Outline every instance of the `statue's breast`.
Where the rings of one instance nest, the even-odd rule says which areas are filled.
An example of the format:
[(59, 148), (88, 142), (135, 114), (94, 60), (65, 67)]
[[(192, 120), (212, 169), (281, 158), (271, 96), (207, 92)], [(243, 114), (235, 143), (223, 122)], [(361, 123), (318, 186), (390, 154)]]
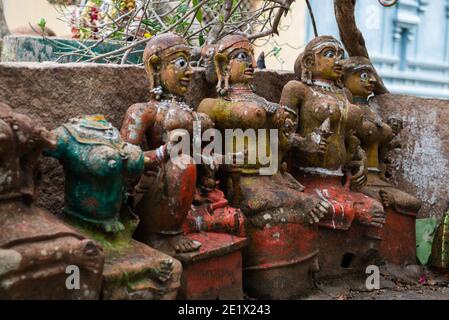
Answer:
[(267, 113), (263, 105), (259, 104), (258, 102), (248, 101), (230, 102), (223, 100), (218, 100), (217, 107), (214, 116), (215, 126), (220, 129), (240, 129), (245, 130), (250, 128), (254, 129), (265, 128), (267, 123)]
[(391, 140), (393, 136), (391, 127), (387, 124), (372, 110), (369, 107), (365, 106), (363, 108), (363, 124), (359, 134), (363, 144), (367, 145), (375, 143), (385, 143)]
[(163, 119), (163, 128), (167, 131), (171, 131), (177, 129), (184, 129), (191, 133), (192, 133), (194, 117), (193, 111), (185, 110), (179, 107), (171, 107), (166, 110)]
[(306, 127), (311, 124), (324, 122), (328, 117), (330, 120), (332, 125), (338, 125), (338, 123), (342, 121), (342, 113), (346, 107), (344, 103), (335, 98), (327, 96), (321, 97), (312, 97), (306, 102), (301, 110), (301, 116), (300, 120), (302, 124)]

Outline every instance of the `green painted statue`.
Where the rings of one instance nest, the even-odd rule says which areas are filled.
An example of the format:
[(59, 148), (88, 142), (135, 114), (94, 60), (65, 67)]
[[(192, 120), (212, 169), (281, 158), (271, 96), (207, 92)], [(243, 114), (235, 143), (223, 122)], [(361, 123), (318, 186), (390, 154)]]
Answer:
[(179, 287), (182, 267), (180, 262), (148, 246), (133, 240), (132, 236), (140, 220), (131, 210), (126, 197), (126, 190), (136, 183), (144, 169), (144, 154), (139, 147), (123, 141), (118, 130), (114, 127), (101, 115), (75, 117), (55, 130), (57, 137), (57, 146), (55, 150), (46, 151), (46, 155), (57, 158), (63, 166), (65, 175), (65, 205), (63, 219), (76, 228), (83, 234), (95, 240), (101, 244), (105, 252), (106, 259), (103, 274), (102, 299), (175, 299)]
[(65, 188), (65, 214), (77, 218), (94, 225), (106, 232), (112, 233), (124, 230), (124, 226), (119, 220), (119, 214), (124, 198), (126, 185), (139, 178), (144, 166), (144, 157), (140, 148), (123, 141), (118, 130), (105, 120), (104, 116), (87, 116), (73, 119), (57, 129), (58, 143), (55, 151), (47, 151), (47, 155), (57, 158), (63, 166), (66, 179)]

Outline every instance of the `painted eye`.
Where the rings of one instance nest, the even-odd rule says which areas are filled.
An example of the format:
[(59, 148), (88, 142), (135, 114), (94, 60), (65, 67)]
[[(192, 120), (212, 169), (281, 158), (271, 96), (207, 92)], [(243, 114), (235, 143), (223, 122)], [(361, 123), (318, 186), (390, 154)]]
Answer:
[(360, 78), (363, 82), (364, 81), (368, 80), (368, 73), (364, 72), (360, 74)]
[(324, 56), (327, 58), (335, 58), (336, 56), (336, 52), (333, 50), (328, 50), (324, 52)]
[(244, 61), (248, 59), (248, 55), (245, 52), (241, 52), (236, 55), (236, 59), (238, 59)]
[(183, 68), (187, 66), (188, 64), (188, 63), (185, 58), (181, 58), (177, 59), (174, 63), (178, 68)]

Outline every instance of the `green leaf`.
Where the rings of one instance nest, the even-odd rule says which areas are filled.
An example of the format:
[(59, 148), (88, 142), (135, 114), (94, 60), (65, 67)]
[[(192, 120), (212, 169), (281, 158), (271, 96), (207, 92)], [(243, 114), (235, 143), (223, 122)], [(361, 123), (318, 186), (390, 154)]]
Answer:
[(200, 34), (199, 37), (199, 45), (202, 46), (205, 42), (205, 38), (203, 34)]
[[(203, 17), (202, 12), (200, 7), (197, 11), (196, 16), (196, 20), (200, 23), (201, 27), (203, 22)], [(193, 6), (196, 7), (198, 5), (199, 1), (200, 0), (192, 0)]]
[(38, 21), (38, 25), (41, 29), (43, 33), (44, 32), (46, 25), (46, 20), (45, 18), (41, 18), (39, 22)]
[(187, 13), (188, 9), (189, 9), (188, 5), (187, 5), (184, 3), (182, 4), (178, 7), (177, 12), (178, 13), (184, 14)]
[(437, 222), (435, 218), (425, 218), (423, 219), (416, 219), (416, 241), (417, 257), (419, 261), (422, 265), (427, 265), (428, 261), (431, 254), (434, 237), (437, 226)]
[(275, 57), (279, 57), (280, 53), (282, 49), (283, 48), (277, 47), (276, 46), (273, 50), (273, 54)]

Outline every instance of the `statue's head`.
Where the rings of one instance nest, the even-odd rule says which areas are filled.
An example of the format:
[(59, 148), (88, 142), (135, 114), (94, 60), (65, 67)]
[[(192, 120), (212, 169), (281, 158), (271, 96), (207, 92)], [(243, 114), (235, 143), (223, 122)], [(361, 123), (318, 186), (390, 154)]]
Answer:
[[(253, 46), (246, 36), (239, 34), (234, 34), (223, 37), (215, 46), (216, 50), (215, 59), (216, 71), (219, 78), (227, 76), (229, 79), (229, 83), (250, 83), (253, 79), (254, 71), (256, 64)], [(227, 75), (223, 75), (224, 71)]]
[(352, 93), (354, 97), (359, 97), (366, 98), (372, 94), (375, 87), (377, 81), (374, 68), (371, 63), (370, 60), (364, 57), (352, 57), (344, 61), (343, 68), (344, 74), (343, 79), (345, 87)]
[(192, 73), (190, 62), (190, 50), (183, 38), (173, 33), (166, 33), (155, 36), (149, 40), (144, 51), (143, 57), (145, 66), (150, 83), (150, 89), (157, 99), (161, 98), (163, 92), (167, 92), (175, 95), (182, 96), (186, 94)]
[(331, 36), (319, 36), (310, 41), (305, 48), (304, 52), (298, 57), (295, 63), (295, 73), (305, 83), (311, 84), (312, 80), (329, 80), (339, 82), (343, 74), (342, 67), (342, 60), (344, 56), (344, 50), (340, 42)]

